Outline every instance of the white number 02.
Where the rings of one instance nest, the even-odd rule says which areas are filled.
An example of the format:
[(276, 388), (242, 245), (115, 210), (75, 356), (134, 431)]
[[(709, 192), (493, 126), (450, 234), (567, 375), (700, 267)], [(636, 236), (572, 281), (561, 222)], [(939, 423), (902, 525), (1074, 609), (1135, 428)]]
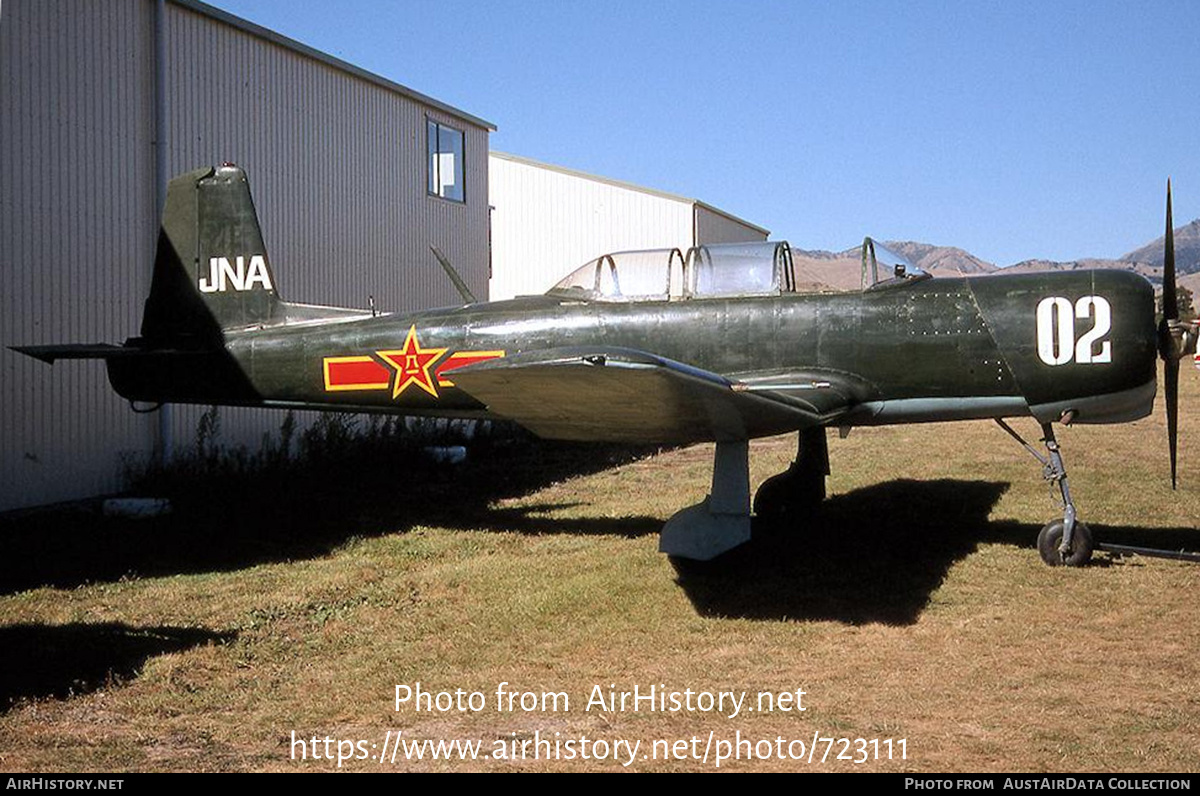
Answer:
[[(1084, 296), (1073, 304), (1065, 297), (1048, 297), (1042, 300), (1037, 307), (1036, 318), (1038, 353), (1040, 359), (1048, 365), (1057, 366), (1074, 361), (1081, 364), (1111, 363), (1111, 343), (1105, 339), (1111, 328), (1111, 306), (1103, 296)], [(1093, 327), (1075, 340), (1075, 318), (1093, 318)]]

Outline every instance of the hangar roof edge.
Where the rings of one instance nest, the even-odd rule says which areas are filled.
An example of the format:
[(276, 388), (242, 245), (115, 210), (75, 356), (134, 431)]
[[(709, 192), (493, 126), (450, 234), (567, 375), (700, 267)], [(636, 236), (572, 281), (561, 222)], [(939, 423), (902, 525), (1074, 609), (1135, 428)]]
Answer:
[(697, 198), (689, 197), (585, 172), (497, 150), (491, 149), (488, 154), (500, 159), (544, 169), (625, 189), (634, 191), (700, 207), (769, 236), (771, 231)]
[(167, 0), (172, 4), (219, 21), (348, 73), (458, 118), (478, 127), (493, 131), (498, 130), (494, 123), (475, 116), (401, 84), (361, 68), (269, 29), (198, 0)]

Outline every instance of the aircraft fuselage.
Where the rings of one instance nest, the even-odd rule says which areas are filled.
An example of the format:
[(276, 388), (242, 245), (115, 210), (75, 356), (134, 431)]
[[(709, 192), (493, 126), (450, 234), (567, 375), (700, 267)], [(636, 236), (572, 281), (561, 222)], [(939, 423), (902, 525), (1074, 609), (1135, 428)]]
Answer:
[(743, 373), (810, 371), (851, 373), (864, 384), (861, 404), (838, 424), (851, 425), (1031, 415), (1047, 423), (1073, 408), (1077, 422), (1123, 422), (1149, 414), (1155, 389), (1156, 347), (1153, 289), (1145, 279), (1132, 273), (1100, 270), (896, 282), (862, 292), (636, 302), (573, 301), (543, 296), (417, 312), (226, 330), (224, 353), (196, 353), (192, 363), (177, 354), (108, 360), (113, 385), (126, 397), (137, 400), (258, 405), (385, 413), (488, 416), (487, 407), (454, 386), (454, 370), (497, 358), (572, 346), (604, 346), (649, 351), (737, 381)]

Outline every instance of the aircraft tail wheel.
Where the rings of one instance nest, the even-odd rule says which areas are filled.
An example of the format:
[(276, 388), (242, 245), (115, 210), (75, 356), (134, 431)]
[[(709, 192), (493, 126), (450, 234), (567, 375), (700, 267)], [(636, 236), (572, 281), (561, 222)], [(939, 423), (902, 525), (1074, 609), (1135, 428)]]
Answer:
[(1090, 560), (1093, 550), (1093, 539), (1089, 528), (1085, 523), (1077, 521), (1073, 529), (1071, 551), (1064, 555), (1059, 549), (1064, 532), (1064, 523), (1062, 519), (1056, 519), (1046, 524), (1039, 533), (1037, 543), (1039, 553), (1043, 561), (1050, 566), (1083, 566)]

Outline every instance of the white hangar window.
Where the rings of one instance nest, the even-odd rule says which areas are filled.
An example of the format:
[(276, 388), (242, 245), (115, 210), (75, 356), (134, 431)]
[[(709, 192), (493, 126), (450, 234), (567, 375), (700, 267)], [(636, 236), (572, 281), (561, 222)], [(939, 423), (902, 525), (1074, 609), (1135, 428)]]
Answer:
[(463, 157), (464, 149), (464, 131), (427, 119), (428, 167), (428, 194), (459, 202), (465, 202)]

